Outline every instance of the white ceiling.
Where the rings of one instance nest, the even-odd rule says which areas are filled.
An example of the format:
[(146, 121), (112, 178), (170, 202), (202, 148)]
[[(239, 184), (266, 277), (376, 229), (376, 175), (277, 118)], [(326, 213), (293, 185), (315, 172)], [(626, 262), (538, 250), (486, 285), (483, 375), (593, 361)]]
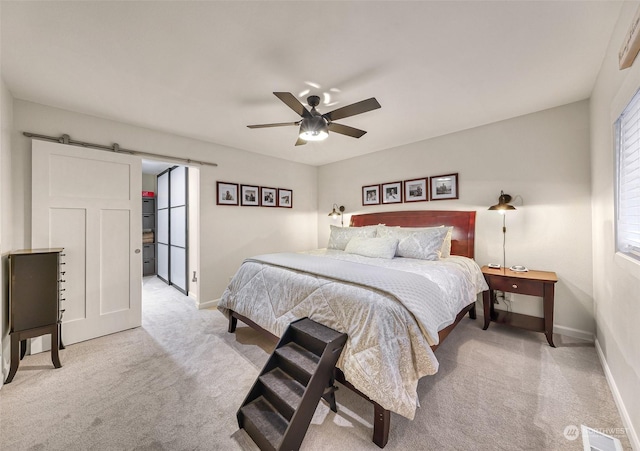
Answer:
[[(622, 3), (614, 1), (482, 1), (292, 2), (248, 1), (208, 2), (1, 2), (2, 75), (14, 97), (304, 163), (320, 165), (584, 99), (589, 97)], [(250, 130), (248, 124), (297, 121), (299, 117), (271, 93), (284, 90), (298, 95), (309, 88), (312, 94), (330, 93), (333, 106), (319, 106), (321, 113), (374, 96), (383, 108), (337, 122), (369, 131), (360, 140), (333, 133), (326, 141), (295, 147), (297, 128), (289, 127)]]
[(157, 175), (172, 167), (177, 165), (174, 163), (164, 162), (160, 161), (143, 159), (142, 162), (142, 173), (144, 174)]

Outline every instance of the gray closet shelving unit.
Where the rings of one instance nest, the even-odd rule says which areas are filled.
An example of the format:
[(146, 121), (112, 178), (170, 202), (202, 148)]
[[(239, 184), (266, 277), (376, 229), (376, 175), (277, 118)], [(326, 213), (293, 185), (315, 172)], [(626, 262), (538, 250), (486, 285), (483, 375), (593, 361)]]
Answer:
[[(156, 222), (155, 215), (156, 209), (155, 202), (155, 198), (151, 197), (142, 197), (142, 213), (143, 235), (143, 276), (147, 276), (156, 274), (156, 261), (155, 257), (156, 253), (155, 244), (156, 240), (155, 235)], [(149, 236), (150, 233), (153, 237), (153, 242), (146, 242), (145, 237)]]

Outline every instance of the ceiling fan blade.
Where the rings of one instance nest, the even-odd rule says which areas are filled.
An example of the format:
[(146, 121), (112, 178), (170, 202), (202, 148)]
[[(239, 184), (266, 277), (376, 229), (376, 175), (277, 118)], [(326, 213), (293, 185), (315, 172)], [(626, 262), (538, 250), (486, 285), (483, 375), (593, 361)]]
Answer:
[(300, 138), (298, 138), (295, 144), (295, 146), (304, 145), (308, 144), (306, 143), (308, 142)]
[(348, 117), (367, 112), (376, 109), (381, 108), (381, 106), (375, 98), (371, 98), (349, 105), (345, 106), (324, 114), (323, 115), (327, 120), (332, 121), (337, 120)]
[(277, 96), (280, 100), (302, 117), (311, 117), (310, 113), (298, 99), (292, 94), (288, 92), (274, 92), (273, 94)]
[(288, 122), (286, 123), (277, 123), (267, 124), (249, 125), (246, 127), (251, 128), (262, 128), (275, 127), (286, 126), (299, 125), (299, 122)]
[(352, 127), (340, 124), (335, 123), (331, 122), (328, 126), (329, 131), (345, 135), (356, 138), (359, 138), (368, 132)]

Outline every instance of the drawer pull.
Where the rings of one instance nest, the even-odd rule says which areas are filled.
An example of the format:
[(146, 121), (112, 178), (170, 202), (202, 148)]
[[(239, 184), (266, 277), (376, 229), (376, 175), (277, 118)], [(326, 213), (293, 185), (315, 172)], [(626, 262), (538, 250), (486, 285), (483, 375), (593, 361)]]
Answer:
[(515, 283), (514, 285), (513, 283), (512, 288), (517, 289), (518, 287)]

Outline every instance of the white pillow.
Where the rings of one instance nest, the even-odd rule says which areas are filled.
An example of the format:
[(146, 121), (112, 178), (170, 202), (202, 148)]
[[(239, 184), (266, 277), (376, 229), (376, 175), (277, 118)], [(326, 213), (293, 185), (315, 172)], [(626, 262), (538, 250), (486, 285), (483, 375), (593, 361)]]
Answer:
[(448, 227), (447, 226), (448, 232), (445, 237), (443, 245), (441, 250), (441, 254), (440, 258), (445, 258), (450, 256), (451, 254), (451, 247), (452, 235), (453, 227)]
[(396, 255), (400, 257), (414, 258), (426, 260), (439, 260), (447, 233), (449, 233), (449, 228), (442, 227), (422, 228), (378, 227), (377, 232), (378, 236), (383, 237), (395, 238), (399, 240)]
[(453, 227), (449, 226), (445, 227), (444, 225), (432, 227), (403, 227), (397, 226), (393, 227), (382, 225), (378, 225), (377, 232), (377, 236), (380, 237), (394, 236), (393, 231), (401, 231), (398, 233), (402, 235), (398, 237), (400, 239), (405, 237), (406, 231), (411, 232), (418, 232), (429, 231), (433, 229), (437, 229), (446, 228), (448, 231), (444, 239), (439, 258), (445, 258), (451, 256), (451, 244)]
[(391, 259), (395, 256), (399, 240), (394, 238), (376, 238), (354, 237), (347, 244), (345, 248), (345, 252), (375, 258), (384, 258)]
[(327, 248), (332, 249), (344, 250), (348, 242), (355, 237), (363, 237), (372, 238), (376, 236), (376, 230), (377, 226), (349, 227), (340, 227), (331, 225), (331, 232)]

